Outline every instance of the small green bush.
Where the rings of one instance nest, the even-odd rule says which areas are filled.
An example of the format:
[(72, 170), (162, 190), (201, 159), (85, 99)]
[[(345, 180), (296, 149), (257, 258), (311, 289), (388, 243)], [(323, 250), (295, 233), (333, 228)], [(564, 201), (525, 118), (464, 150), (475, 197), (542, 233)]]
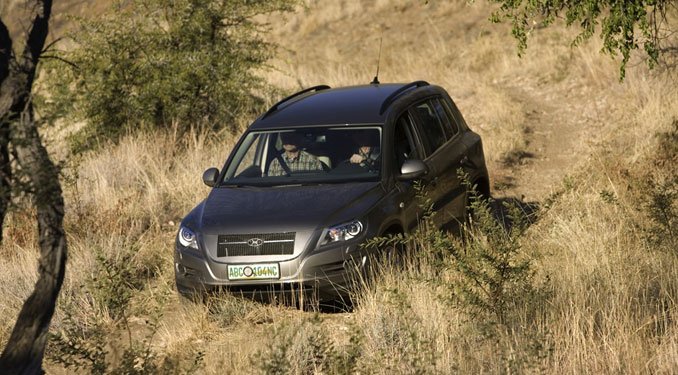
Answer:
[(675, 172), (675, 164), (678, 160), (678, 119), (674, 119), (670, 131), (658, 134), (659, 146), (657, 150), (655, 163), (659, 171), (665, 171), (665, 176), (661, 177), (649, 173), (645, 178), (645, 184), (641, 188), (644, 193), (643, 204), (650, 223), (646, 230), (646, 238), (652, 248), (665, 249), (678, 255), (678, 176)]
[(471, 192), (470, 208), (473, 213), (471, 225), (464, 230), (461, 247), (450, 248), (451, 261), (450, 266), (460, 277), (449, 285), (452, 291), (452, 300), (468, 308), (477, 316), (487, 318), (489, 313), (499, 324), (506, 324), (511, 306), (524, 301), (532, 292), (532, 260), (522, 252), (521, 238), (529, 223), (525, 215), (516, 204), (504, 204), (508, 214), (507, 218), (497, 218), (491, 207), (492, 199), (487, 200), (476, 194), (475, 187), (465, 180), (467, 191)]
[(101, 139), (116, 139), (126, 132), (151, 127), (179, 126), (181, 130), (193, 127), (234, 128), (234, 118), (262, 101), (257, 97), (269, 87), (256, 73), (274, 54), (275, 46), (263, 38), (267, 26), (254, 20), (259, 15), (292, 10), (296, 0), (133, 0), (118, 3), (99, 19), (78, 19), (79, 28), (69, 36), (75, 44), (66, 51), (57, 53), (58, 59), (51, 59), (47, 67), (50, 110), (46, 117), (69, 117), (86, 123), (73, 138), (76, 149), (88, 148)]

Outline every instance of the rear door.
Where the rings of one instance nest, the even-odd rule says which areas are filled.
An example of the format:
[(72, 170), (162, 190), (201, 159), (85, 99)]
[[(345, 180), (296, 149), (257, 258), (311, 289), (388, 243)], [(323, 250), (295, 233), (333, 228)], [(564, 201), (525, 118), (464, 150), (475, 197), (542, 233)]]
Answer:
[(437, 96), (416, 103), (412, 108), (413, 113), (418, 132), (421, 136), (426, 156), (424, 160), (430, 170), (427, 180), (429, 195), (433, 202), (433, 209), (438, 212), (435, 216), (435, 223), (440, 226), (463, 219), (465, 208), (465, 191), (457, 172), (466, 160), (467, 146), (462, 140), (462, 132), (457, 123), (449, 115), (443, 106), (442, 98)]

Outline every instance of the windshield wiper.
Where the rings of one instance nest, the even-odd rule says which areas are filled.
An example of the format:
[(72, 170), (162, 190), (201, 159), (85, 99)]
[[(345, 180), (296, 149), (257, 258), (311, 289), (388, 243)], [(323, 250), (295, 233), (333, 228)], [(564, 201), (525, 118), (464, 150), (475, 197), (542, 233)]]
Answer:
[(248, 184), (234, 184), (230, 183), (232, 184), (225, 184), (219, 185), (219, 187), (236, 188), (255, 187), (260, 187), (265, 186), (267, 185)]

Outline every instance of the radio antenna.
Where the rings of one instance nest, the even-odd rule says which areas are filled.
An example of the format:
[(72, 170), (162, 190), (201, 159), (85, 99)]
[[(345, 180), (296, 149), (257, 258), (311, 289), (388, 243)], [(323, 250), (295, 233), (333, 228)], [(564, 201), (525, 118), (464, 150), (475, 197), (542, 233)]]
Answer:
[(371, 84), (380, 84), (379, 80), (378, 79), (379, 70), (380, 60), (381, 51), (382, 47), (383, 37), (380, 37), (380, 45), (379, 49), (377, 67), (376, 74)]

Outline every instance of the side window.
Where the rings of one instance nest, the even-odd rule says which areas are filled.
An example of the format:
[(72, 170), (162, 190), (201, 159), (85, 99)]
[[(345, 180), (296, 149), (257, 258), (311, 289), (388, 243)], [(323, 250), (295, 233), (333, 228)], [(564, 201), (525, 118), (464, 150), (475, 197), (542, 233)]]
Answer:
[(444, 107), (442, 103), (442, 99), (433, 99), (432, 102), (435, 109), (438, 117), (441, 121), (447, 139), (450, 139), (457, 135), (459, 129), (455, 121), (452, 117), (451, 113)]
[(400, 166), (406, 161), (404, 160), (421, 158), (421, 154), (417, 148), (417, 143), (416, 143), (413, 131), (413, 125), (410, 117), (408, 113), (406, 113), (397, 120), (394, 133), (394, 156), (396, 163), (396, 170), (400, 170)]
[(422, 132), (431, 154), (447, 141), (439, 118), (430, 101), (426, 101), (415, 106), (414, 109), (418, 116), (421, 122), (421, 128)]
[(461, 114), (461, 113), (453, 102), (443, 101), (446, 109), (448, 113), (452, 115), (452, 118), (454, 118), (459, 127), (467, 129), (468, 127), (466, 123)]

